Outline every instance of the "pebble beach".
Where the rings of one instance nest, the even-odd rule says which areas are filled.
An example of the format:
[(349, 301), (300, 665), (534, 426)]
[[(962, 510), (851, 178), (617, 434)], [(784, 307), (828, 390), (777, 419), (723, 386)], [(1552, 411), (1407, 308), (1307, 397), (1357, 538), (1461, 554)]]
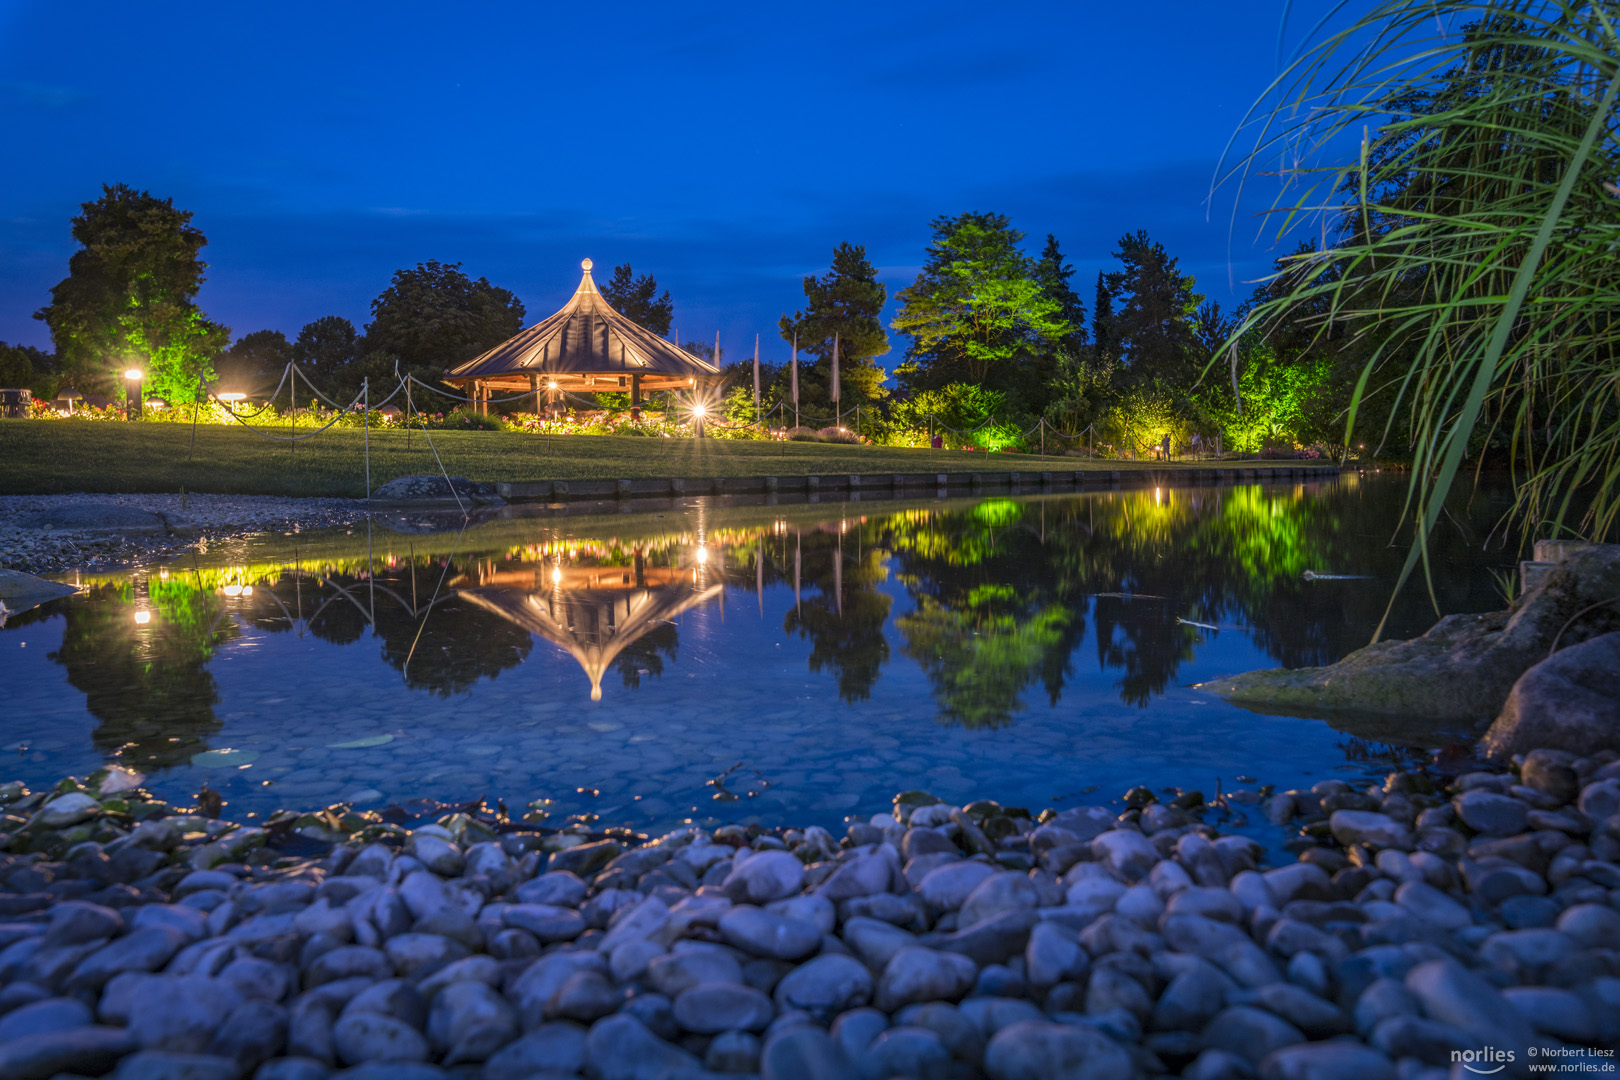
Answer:
[(1219, 834), (1219, 807), (1136, 788), (1110, 804), (1035, 813), (984, 801), (953, 806), (923, 791), (898, 794), (892, 813), (849, 820), (842, 837), (820, 827), (685, 827), (654, 838), (584, 818), (536, 824), (481, 805), (324, 810), (229, 823), (205, 789), (194, 807), (152, 800), (137, 774), (118, 767), (38, 792), (0, 787), (0, 1076), (290, 1080), (414, 1078), (898, 1077), (1027, 1080), (1180, 1076), (1197, 1080), (1429, 1080), (1473, 1074), (1463, 1064), (1525, 1076), (1534, 1057), (1609, 1073), (1620, 1023), (1620, 761), (1538, 750), (1501, 771), (1404, 770), (1361, 789), (1333, 779), (1303, 791), (1240, 793), (1292, 833), (1294, 861), (1268, 864), (1254, 839)]

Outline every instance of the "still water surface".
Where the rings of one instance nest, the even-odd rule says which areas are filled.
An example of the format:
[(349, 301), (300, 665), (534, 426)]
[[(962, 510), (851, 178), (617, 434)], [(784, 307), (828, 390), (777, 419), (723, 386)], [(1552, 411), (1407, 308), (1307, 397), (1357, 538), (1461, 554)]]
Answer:
[[(1, 776), (42, 784), (118, 759), (147, 773), (159, 797), (187, 802), (204, 780), (228, 799), (228, 816), (349, 801), (371, 808), (415, 798), (503, 800), (516, 817), (528, 803), (651, 829), (687, 820), (840, 824), (847, 815), (886, 811), (895, 792), (920, 787), (957, 802), (980, 797), (1033, 807), (1103, 801), (1138, 783), (1205, 791), (1378, 774), (1403, 754), (1442, 744), (1446, 735), (1378, 724), (1258, 715), (1196, 691), (1195, 683), (1251, 668), (1327, 664), (1369, 641), (1406, 551), (1390, 543), (1405, 480), (1350, 475), (1320, 482), (1112, 492), (1056, 497), (744, 507), (693, 498), (649, 514), (516, 516), (449, 532), (346, 531), (260, 538), (141, 572), (81, 579), (87, 591), (10, 620), (0, 632)], [(1483, 543), (1502, 502), (1479, 496), (1457, 507), (1436, 549), (1435, 588), (1444, 613), (1493, 610), (1502, 604), (1494, 574), (1512, 568), (1517, 546)], [(1395, 608), (1394, 637), (1420, 634), (1435, 614), (1417, 590)], [(1306, 571), (1359, 577), (1314, 581)]]

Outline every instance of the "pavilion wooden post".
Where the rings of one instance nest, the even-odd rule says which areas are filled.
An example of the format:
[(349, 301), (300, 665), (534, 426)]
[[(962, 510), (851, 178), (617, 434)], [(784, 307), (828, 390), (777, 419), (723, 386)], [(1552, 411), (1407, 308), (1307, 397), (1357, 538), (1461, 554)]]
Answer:
[(641, 377), (640, 373), (632, 373), (630, 377), (631, 393), (631, 408), (638, 408), (642, 406), (641, 387)]
[(539, 377), (537, 374), (531, 373), (529, 377), (530, 390), (533, 395), (533, 402), (534, 412), (538, 417), (542, 412), (540, 393)]

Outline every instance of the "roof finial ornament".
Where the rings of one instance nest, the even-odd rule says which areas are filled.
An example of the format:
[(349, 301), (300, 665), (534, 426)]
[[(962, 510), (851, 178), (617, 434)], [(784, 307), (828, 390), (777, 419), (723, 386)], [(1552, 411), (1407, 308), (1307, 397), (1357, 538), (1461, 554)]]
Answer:
[(589, 273), (593, 267), (593, 261), (588, 257), (582, 260), (581, 267), (584, 272)]

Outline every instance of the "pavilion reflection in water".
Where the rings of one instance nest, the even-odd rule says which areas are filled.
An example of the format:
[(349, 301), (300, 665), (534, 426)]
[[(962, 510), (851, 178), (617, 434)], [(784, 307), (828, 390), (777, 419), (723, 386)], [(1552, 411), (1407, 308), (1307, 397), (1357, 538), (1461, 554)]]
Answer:
[(591, 682), (591, 700), (601, 700), (601, 680), (617, 659), (635, 643), (688, 610), (723, 595), (724, 583), (713, 579), (702, 562), (695, 566), (649, 566), (639, 550), (630, 565), (589, 566), (556, 562), (510, 570), (487, 564), (472, 567), (456, 586), (457, 596), (561, 647), (576, 659)]

